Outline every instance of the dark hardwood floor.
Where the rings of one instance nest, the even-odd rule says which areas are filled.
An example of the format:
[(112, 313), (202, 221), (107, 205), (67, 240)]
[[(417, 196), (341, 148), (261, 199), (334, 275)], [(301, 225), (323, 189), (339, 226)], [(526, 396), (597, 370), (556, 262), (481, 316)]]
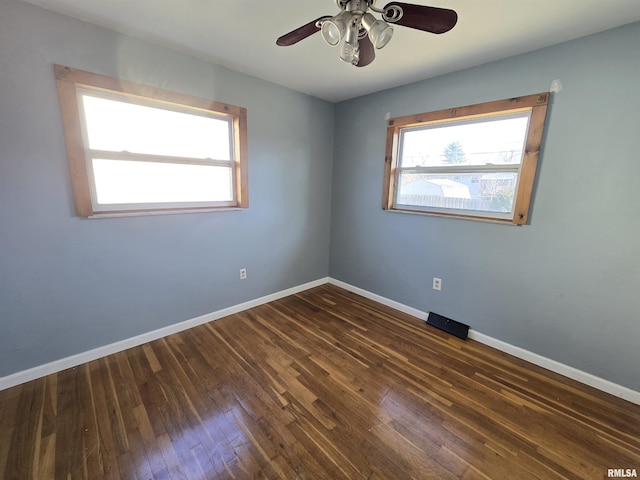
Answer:
[(470, 340), (463, 341), (436, 330), (421, 321), (331, 285), (325, 285), (184, 332), (0, 392), (0, 478), (5, 479), (275, 479), (603, 479), (611, 468), (640, 468), (640, 407), (603, 393)]

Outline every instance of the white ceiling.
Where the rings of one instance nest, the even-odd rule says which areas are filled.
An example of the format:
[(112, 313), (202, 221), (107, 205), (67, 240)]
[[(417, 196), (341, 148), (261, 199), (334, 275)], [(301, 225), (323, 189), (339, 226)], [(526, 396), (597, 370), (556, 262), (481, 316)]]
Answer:
[[(356, 68), (339, 60), (339, 49), (327, 46), (318, 33), (291, 47), (277, 47), (276, 38), (318, 17), (337, 13), (335, 0), (23, 0), (37, 5), (176, 49), (230, 68), (333, 102), (408, 83), (540, 48), (640, 20), (640, 0), (404, 0), (409, 3), (448, 8), (458, 11), (458, 24), (448, 33), (436, 35), (398, 26), (390, 43), (383, 49), (377, 51), (376, 60), (368, 67)], [(383, 7), (390, 0), (379, 0), (375, 6)]]

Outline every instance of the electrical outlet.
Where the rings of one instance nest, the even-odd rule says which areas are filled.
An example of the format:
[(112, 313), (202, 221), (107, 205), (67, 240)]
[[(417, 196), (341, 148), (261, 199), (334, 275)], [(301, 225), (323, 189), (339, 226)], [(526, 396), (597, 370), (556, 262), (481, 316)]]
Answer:
[(440, 278), (434, 277), (433, 280), (433, 287), (432, 287), (434, 290), (441, 291), (442, 287), (442, 279)]
[(247, 272), (246, 268), (242, 268), (241, 270), (240, 268), (240, 279), (243, 280), (247, 278)]

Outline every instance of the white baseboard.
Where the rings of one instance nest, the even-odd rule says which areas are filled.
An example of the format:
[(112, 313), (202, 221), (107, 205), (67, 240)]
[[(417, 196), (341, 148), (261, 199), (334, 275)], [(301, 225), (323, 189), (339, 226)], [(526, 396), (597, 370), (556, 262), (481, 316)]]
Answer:
[[(412, 316), (425, 320), (428, 313), (389, 299), (330, 277), (326, 277), (314, 281), (268, 295), (143, 334), (68, 357), (0, 378), (0, 390), (2, 390), (115, 353), (192, 328), (199, 325), (209, 322), (324, 284), (330, 283)], [(590, 386), (636, 404), (640, 405), (640, 392), (628, 388), (537, 354), (470, 329), (469, 338)]]
[(426, 319), (427, 313), (381, 296), (360, 288), (332, 278), (329, 278), (329, 283), (367, 298), (405, 313), (421, 319)]
[[(524, 360), (605, 392), (633, 403), (640, 405), (640, 392), (625, 387), (559, 362), (494, 338), (474, 330), (469, 329), (469, 338), (477, 341)], [(428, 313), (399, 303), (376, 294), (329, 277), (329, 283), (353, 292), (387, 306), (416, 317), (423, 320), (427, 318)]]
[(0, 391), (32, 380), (95, 360), (103, 357), (112, 354), (198, 326), (248, 309), (327, 283), (330, 279), (327, 277), (281, 291), (220, 310), (136, 336), (71, 356), (0, 378)]

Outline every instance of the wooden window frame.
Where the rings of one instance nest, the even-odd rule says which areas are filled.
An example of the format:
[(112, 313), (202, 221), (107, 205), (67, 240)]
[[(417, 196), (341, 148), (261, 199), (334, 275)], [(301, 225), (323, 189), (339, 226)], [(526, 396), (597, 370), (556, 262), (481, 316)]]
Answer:
[[(247, 112), (245, 108), (192, 96), (59, 65), (54, 67), (63, 125), (75, 207), (77, 216), (88, 217), (137, 215), (169, 213), (189, 213), (248, 208)], [(164, 105), (170, 108), (209, 114), (230, 119), (233, 129), (232, 141), (233, 155), (233, 178), (234, 200), (231, 205), (219, 206), (212, 205), (198, 206), (174, 204), (170, 206), (160, 206), (153, 204), (135, 204), (130, 209), (95, 209), (92, 201), (91, 190), (91, 178), (87, 166), (89, 150), (84, 138), (81, 113), (78, 101), (78, 90), (86, 90), (109, 94), (147, 104)]]
[[(389, 119), (387, 131), (382, 207), (385, 210), (430, 215), (490, 221), (518, 225), (526, 224), (529, 219), (529, 214), (540, 149), (542, 142), (546, 114), (550, 93), (543, 93), (430, 112)], [(430, 211), (428, 209), (400, 207), (396, 204), (397, 187), (399, 152), (401, 133), (403, 129), (475, 119), (485, 119), (493, 116), (511, 114), (530, 111), (529, 125), (525, 141), (523, 156), (519, 171), (512, 217), (508, 218), (492, 216), (490, 211), (479, 211), (478, 215), (458, 212), (452, 208), (450, 212)]]

